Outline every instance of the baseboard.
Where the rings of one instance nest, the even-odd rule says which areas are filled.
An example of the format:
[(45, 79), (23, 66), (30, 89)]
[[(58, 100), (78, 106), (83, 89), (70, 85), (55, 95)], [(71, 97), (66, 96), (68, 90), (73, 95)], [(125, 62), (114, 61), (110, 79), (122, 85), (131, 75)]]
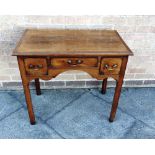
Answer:
[[(85, 81), (79, 80), (81, 81), (45, 81), (41, 81), (40, 84), (42, 89), (55, 89), (76, 88), (100, 88), (102, 84), (102, 81), (98, 81), (96, 80), (92, 81), (92, 80)], [(123, 87), (155, 87), (155, 80), (124, 80)], [(22, 89), (23, 87), (21, 81), (4, 81), (6, 82), (1, 82), (0, 89), (3, 90), (11, 90)], [(116, 82), (112, 80), (113, 81), (108, 81), (107, 87), (115, 87)], [(31, 82), (30, 87), (32, 89), (34, 89), (35, 88), (34, 83), (35, 82)]]

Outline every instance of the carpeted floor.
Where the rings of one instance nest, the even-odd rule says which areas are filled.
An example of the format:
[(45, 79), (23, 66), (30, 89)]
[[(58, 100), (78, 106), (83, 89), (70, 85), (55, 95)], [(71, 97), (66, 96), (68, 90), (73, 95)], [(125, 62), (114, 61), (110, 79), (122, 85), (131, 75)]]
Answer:
[(0, 138), (48, 138), (52, 139), (63, 138), (93, 138), (97, 139), (102, 138), (149, 138), (155, 138), (155, 88), (123, 88), (115, 121), (113, 123), (109, 123), (108, 119), (111, 107), (112, 100), (113, 98), (114, 88), (108, 88), (106, 94), (102, 95), (98, 89), (84, 89), (42, 90), (42, 95), (38, 97), (35, 93), (35, 89), (31, 91), (32, 97), (37, 123), (36, 125), (30, 125), (26, 108), (25, 100), (24, 96), (23, 91), (0, 91)]

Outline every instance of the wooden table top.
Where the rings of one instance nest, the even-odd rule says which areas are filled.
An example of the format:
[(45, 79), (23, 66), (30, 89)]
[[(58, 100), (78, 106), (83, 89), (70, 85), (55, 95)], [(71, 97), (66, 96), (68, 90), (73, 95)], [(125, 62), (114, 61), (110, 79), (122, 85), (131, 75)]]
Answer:
[(79, 30), (57, 29), (26, 29), (21, 39), (13, 53), (13, 55), (30, 56), (42, 56), (51, 55), (55, 56), (76, 55), (92, 55), (111, 56), (115, 56), (120, 55), (118, 56), (134, 55), (125, 43), (121, 38), (116, 30)]

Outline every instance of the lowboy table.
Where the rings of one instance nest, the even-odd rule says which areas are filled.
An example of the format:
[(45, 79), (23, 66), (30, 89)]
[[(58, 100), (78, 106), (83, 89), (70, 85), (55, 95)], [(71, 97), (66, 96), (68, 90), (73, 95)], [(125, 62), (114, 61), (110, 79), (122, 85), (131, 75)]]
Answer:
[(41, 95), (39, 79), (49, 80), (55, 77), (59, 74), (65, 71), (70, 70), (80, 70), (84, 71), (88, 73), (93, 77), (99, 80), (103, 80), (102, 88), (102, 92), (104, 95), (106, 91), (107, 79), (109, 77), (111, 77), (117, 81), (109, 121), (111, 122), (114, 120), (117, 108), (122, 86), (127, 63), (128, 56), (133, 54), (125, 43), (120, 36), (117, 31), (113, 30), (77, 30), (45, 29), (27, 29), (24, 33), (19, 43), (13, 53), (13, 55), (17, 57), (25, 95), (30, 121), (31, 124), (35, 124), (35, 117), (32, 104), (29, 86), (30, 80), (35, 80), (36, 92), (37, 95)]

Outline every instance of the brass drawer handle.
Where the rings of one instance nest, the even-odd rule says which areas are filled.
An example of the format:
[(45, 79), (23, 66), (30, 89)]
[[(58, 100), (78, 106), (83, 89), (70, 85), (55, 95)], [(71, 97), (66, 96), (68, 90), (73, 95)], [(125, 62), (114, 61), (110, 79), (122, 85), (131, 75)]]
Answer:
[(72, 60), (67, 60), (67, 63), (70, 65), (75, 66), (79, 64), (82, 64), (83, 62), (83, 60), (79, 60), (81, 59), (77, 60), (74, 61)]
[(103, 66), (107, 69), (110, 67), (108, 66), (110, 65), (106, 64)]
[(69, 64), (72, 64), (72, 60), (67, 60), (68, 65)]
[(82, 64), (83, 62), (83, 60), (79, 60), (81, 59), (77, 60), (77, 64)]
[(29, 69), (34, 69), (35, 66), (31, 64), (29, 65)]
[(113, 71), (115, 69), (111, 68), (108, 68), (108, 71)]
[(107, 64), (104, 65), (104, 66), (108, 71), (112, 71), (118, 67), (118, 65), (116, 64), (112, 65), (112, 67), (108, 67), (110, 66)]
[(38, 70), (43, 68), (43, 65), (42, 64), (36, 65), (31, 64), (29, 65), (29, 69), (31, 69)]
[(35, 66), (39, 69), (42, 69), (43, 67), (43, 65), (41, 64)]
[(119, 65), (115, 64), (111, 67), (113, 68), (117, 68), (117, 66)]

